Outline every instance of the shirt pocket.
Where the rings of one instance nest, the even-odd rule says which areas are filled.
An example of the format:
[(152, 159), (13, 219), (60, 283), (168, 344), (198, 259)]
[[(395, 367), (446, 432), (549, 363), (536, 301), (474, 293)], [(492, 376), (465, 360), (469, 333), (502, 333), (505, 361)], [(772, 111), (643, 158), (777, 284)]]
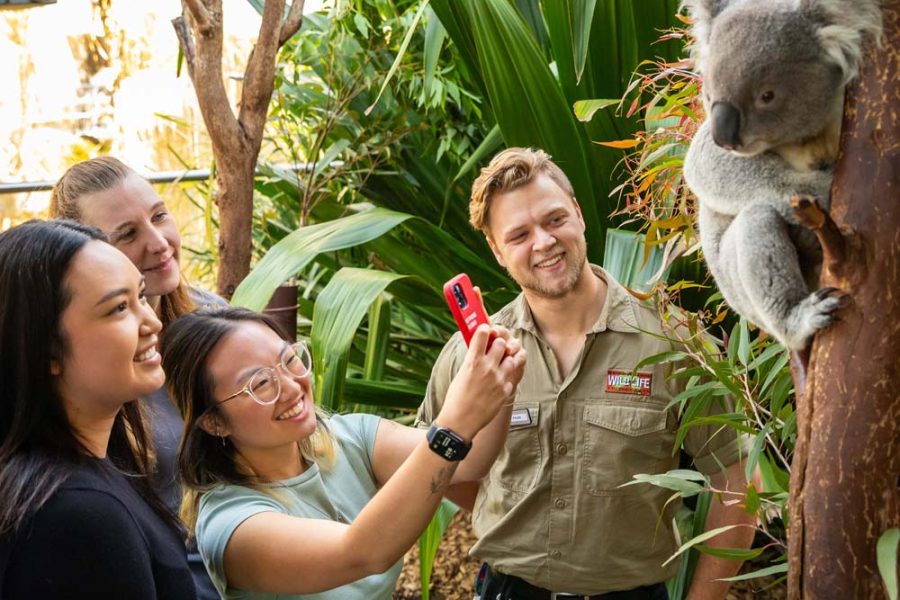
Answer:
[(599, 496), (629, 495), (641, 492), (641, 485), (618, 487), (633, 480), (633, 475), (641, 473), (654, 474), (670, 459), (675, 435), (667, 429), (667, 412), (663, 406), (647, 406), (598, 404), (584, 407), (582, 430), (583, 457), (582, 472), (582, 487), (586, 493)]
[(525, 425), (510, 426), (504, 448), (491, 470), (491, 477), (492, 483), (506, 490), (518, 492), (527, 492), (533, 487), (540, 471), (541, 459), (542, 454), (539, 433), (539, 423), (540, 403), (516, 403), (514, 410), (528, 409), (531, 422)]

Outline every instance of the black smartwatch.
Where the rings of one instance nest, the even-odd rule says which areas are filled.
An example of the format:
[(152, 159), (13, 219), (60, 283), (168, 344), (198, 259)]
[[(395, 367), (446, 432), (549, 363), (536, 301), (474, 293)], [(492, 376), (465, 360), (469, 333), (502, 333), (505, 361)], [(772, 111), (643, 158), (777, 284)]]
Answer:
[(426, 436), (430, 449), (446, 460), (451, 461), (459, 461), (465, 458), (471, 447), (471, 443), (466, 443), (461, 437), (450, 430), (433, 423), (428, 431)]

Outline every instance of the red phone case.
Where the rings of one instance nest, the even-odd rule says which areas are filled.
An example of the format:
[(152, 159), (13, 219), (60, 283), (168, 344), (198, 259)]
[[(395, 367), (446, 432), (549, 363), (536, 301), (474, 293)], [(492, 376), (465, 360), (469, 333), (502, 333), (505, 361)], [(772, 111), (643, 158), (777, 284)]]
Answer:
[[(476, 293), (468, 276), (464, 273), (456, 276), (443, 285), (443, 291), (451, 311), (463, 336), (466, 345), (468, 345), (477, 327), (481, 324), (490, 324), (487, 315), (479, 297)], [(488, 344), (489, 349), (493, 335)]]

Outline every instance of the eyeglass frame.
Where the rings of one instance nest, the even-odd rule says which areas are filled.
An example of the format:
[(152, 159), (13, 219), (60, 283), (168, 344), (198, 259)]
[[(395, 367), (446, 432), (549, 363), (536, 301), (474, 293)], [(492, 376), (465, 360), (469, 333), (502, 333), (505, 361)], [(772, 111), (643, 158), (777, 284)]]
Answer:
[[(282, 355), (278, 363), (271, 367), (262, 367), (254, 371), (250, 376), (242, 389), (220, 401), (216, 402), (208, 408), (217, 407), (245, 393), (250, 396), (253, 401), (262, 406), (270, 406), (274, 404), (279, 400), (282, 390), (280, 376), (278, 372), (279, 366), (285, 374), (298, 378), (308, 377), (312, 372), (313, 363), (311, 354), (305, 341), (300, 341), (288, 344), (285, 348), (290, 349), (301, 348), (309, 359), (309, 366), (304, 374), (300, 375), (295, 375), (289, 371), (285, 363), (285, 358), (291, 356), (298, 356), (299, 354), (295, 349), (292, 354), (286, 354), (282, 348)], [(276, 395), (272, 401), (268, 402), (262, 402), (250, 388), (250, 384), (259, 373), (267, 370), (272, 372), (277, 389)]]

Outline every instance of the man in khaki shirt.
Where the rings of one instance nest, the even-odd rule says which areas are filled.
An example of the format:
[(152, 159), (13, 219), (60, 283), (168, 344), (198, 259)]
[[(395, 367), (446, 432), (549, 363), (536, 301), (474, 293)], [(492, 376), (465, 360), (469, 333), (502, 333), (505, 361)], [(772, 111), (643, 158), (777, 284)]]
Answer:
[[(667, 380), (665, 364), (633, 370), (643, 358), (674, 349), (663, 333), (656, 308), (640, 303), (605, 271), (586, 262), (585, 226), (569, 180), (543, 151), (512, 148), (498, 154), (475, 181), (470, 206), (471, 224), (483, 230), (497, 260), (523, 288), (522, 294), (491, 318), (521, 339), (529, 357), (513, 408), (507, 443), (487, 478), (480, 483), (474, 501), (456, 498), (473, 510), (473, 528), (479, 539), (470, 553), (490, 566), (482, 597), (489, 600), (555, 598), (559, 594), (632, 600), (667, 598), (663, 582), (677, 571), (677, 561), (661, 566), (677, 549), (671, 520), (678, 503), (666, 503), (673, 492), (647, 484), (620, 487), (638, 473), (663, 473), (679, 465), (674, 443), (678, 424), (676, 408), (666, 408), (679, 391), (677, 382)], [(714, 486), (742, 492), (746, 485), (740, 460), (742, 444), (732, 430), (703, 426), (690, 428), (683, 445), (698, 470), (712, 476)], [(439, 411), (448, 386), (466, 352), (459, 333), (448, 342), (435, 365), (417, 423), (427, 426)], [(738, 564), (703, 555), (698, 565), (688, 599), (723, 598), (729, 584), (711, 580), (733, 575)], [(754, 522), (741, 508), (712, 502), (706, 529)], [(710, 546), (747, 547), (753, 538), (753, 527), (734, 528), (710, 540)]]

